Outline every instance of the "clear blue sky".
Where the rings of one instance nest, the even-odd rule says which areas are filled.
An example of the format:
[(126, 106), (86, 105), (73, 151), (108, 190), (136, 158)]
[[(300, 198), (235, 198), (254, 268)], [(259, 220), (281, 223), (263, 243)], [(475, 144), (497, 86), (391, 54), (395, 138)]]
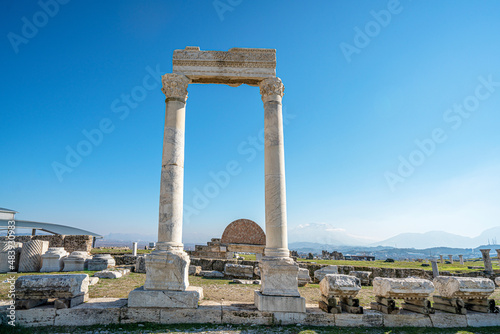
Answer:
[[(187, 46), (198, 46), (203, 50), (227, 50), (235, 46), (277, 49), (277, 74), (286, 86), (283, 102), (288, 121), (285, 127), (285, 149), (289, 229), (306, 224), (325, 223), (354, 235), (383, 239), (398, 233), (443, 230), (473, 237), (488, 227), (500, 225), (500, 26), (498, 1), (263, 1), (72, 1), (54, 6), (55, 1), (7, 1), (0, 5), (2, 41), (0, 55), (2, 104), (0, 116), (2, 163), (0, 169), (0, 206), (20, 211), (16, 218), (72, 225), (103, 234), (110, 232), (156, 234), (157, 225), (165, 98), (156, 79), (172, 70), (172, 52)], [(204, 194), (206, 185), (234, 159), (241, 171), (218, 189), (217, 194), (196, 204), (199, 209), (184, 220), (185, 242), (202, 242), (221, 235), (225, 226), (236, 218), (249, 218), (264, 226), (264, 154), (253, 141), (263, 127), (263, 108), (258, 88), (246, 86), (190, 85), (186, 121), (185, 205), (193, 207), (197, 192)], [(89, 147), (83, 132), (101, 128), (107, 131)], [(88, 154), (67, 166), (67, 149), (78, 150)], [(59, 178), (53, 167), (59, 164), (70, 167)]]

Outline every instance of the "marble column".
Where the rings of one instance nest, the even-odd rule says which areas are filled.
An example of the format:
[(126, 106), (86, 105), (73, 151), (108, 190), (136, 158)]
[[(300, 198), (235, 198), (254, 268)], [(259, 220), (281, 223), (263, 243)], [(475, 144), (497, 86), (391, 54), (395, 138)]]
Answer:
[(453, 256), (452, 255), (448, 255), (450, 263), (453, 264)]
[(443, 264), (444, 264), (444, 262), (443, 255), (439, 255), (440, 257), (440, 263)]
[(457, 255), (459, 256), (460, 264), (463, 265), (464, 265), (463, 255)]
[(305, 299), (301, 297), (298, 288), (298, 265), (289, 256), (287, 233), (286, 198), (284, 154), (284, 143), (282, 109), (282, 99), (284, 92), (284, 87), (280, 79), (275, 77), (264, 79), (260, 84), (260, 91), (264, 105), (265, 135), (265, 188), (266, 246), (264, 252), (264, 256), (261, 260), (259, 265), (261, 272), (261, 290), (255, 293), (255, 303), (260, 311), (305, 312)]
[(493, 273), (492, 265), (490, 255), (489, 256), (490, 249), (480, 249), (480, 251), (481, 251), (484, 263), (485, 272), (489, 274)]
[(433, 273), (433, 277), (435, 278), (435, 277), (439, 276), (439, 271), (438, 267), (437, 260), (431, 260), (432, 269)]
[(500, 249), (496, 249), (498, 260), (500, 266)]
[(133, 290), (129, 295), (128, 303), (129, 307), (163, 307), (196, 308), (199, 300), (203, 298), (202, 288), (189, 287), (188, 272), (190, 261), (189, 257), (183, 249), (182, 236), (183, 202), (184, 152), (185, 106), (187, 95), (187, 88), (190, 81), (185, 75), (170, 73), (162, 76), (162, 90), (166, 97), (166, 107), (161, 174), (159, 216), (158, 239), (155, 250), (145, 258), (146, 272), (146, 280), (143, 287)]
[(133, 256), (137, 256), (137, 247), (138, 243), (137, 242), (133, 242), (132, 253)]

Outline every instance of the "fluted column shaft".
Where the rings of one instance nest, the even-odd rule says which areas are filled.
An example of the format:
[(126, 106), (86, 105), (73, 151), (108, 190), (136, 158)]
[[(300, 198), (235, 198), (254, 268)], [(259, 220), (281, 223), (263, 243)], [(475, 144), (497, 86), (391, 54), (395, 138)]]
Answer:
[(264, 104), (265, 124), (265, 201), (266, 233), (266, 241), (265, 256), (278, 257), (289, 257), (287, 233), (286, 198), (285, 176), (283, 122), (282, 115), (282, 98), (284, 90), (284, 86), (279, 78), (269, 78), (262, 81), (260, 85), (260, 90)]
[(162, 90), (166, 97), (166, 111), (164, 131), (161, 177), (159, 218), (158, 241), (157, 248), (161, 250), (183, 249), (182, 236), (183, 204), (184, 151), (185, 125), (185, 105), (187, 97), (187, 88), (189, 83), (189, 79), (182, 75), (170, 73), (162, 77), (163, 86)]

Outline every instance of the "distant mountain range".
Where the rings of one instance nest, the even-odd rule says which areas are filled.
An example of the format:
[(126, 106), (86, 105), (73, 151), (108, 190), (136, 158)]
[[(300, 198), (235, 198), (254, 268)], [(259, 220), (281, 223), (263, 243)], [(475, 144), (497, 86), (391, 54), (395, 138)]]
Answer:
[(468, 237), (442, 231), (433, 231), (422, 233), (403, 233), (382, 241), (377, 241), (371, 238), (350, 234), (344, 229), (337, 228), (325, 223), (313, 223), (309, 224), (303, 224), (293, 228), (289, 228), (288, 234), (290, 243), (298, 242), (301, 243), (307, 242), (311, 243), (335, 246), (367, 246), (371, 247), (382, 246), (387, 246), (399, 248), (410, 248), (423, 249), (437, 247), (466, 248), (474, 248), (480, 245), (486, 245), (500, 240), (500, 226), (488, 229), (484, 231), (477, 237)]
[[(382, 241), (377, 241), (371, 238), (350, 234), (345, 229), (341, 229), (325, 223), (311, 223), (288, 228), (288, 236), (290, 244), (300, 244), (301, 248), (308, 248), (315, 249), (323, 247), (323, 249), (354, 246), (358, 248), (363, 247), (383, 247), (409, 249), (407, 248), (426, 249), (440, 247), (457, 248), (461, 249), (468, 248), (476, 248), (481, 245), (493, 244), (500, 240), (500, 226), (488, 229), (484, 231), (477, 237), (467, 237), (452, 233), (441, 231), (433, 231), (422, 233), (402, 233)], [(134, 241), (139, 242), (139, 246), (144, 245), (157, 240), (156, 234), (111, 233), (98, 240), (97, 245), (127, 245)], [(195, 244), (206, 244), (213, 236), (207, 236), (206, 240), (200, 240)], [(189, 245), (195, 245), (191, 241)]]
[(492, 243), (496, 243), (500, 238), (500, 226), (485, 230), (478, 237), (470, 237), (462, 236), (452, 233), (441, 231), (432, 231), (424, 233), (403, 233), (382, 241), (371, 244), (371, 246), (389, 246), (403, 248), (421, 248), (441, 247), (464, 248), (474, 248), (480, 245), (486, 245)]

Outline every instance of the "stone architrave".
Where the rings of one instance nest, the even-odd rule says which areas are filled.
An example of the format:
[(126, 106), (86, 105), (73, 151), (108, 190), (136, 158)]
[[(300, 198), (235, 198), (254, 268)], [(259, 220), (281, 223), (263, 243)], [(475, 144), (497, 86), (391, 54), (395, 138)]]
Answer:
[(85, 268), (85, 264), (87, 260), (88, 260), (90, 256), (87, 252), (83, 251), (74, 251), (67, 257), (63, 259), (64, 265), (63, 271), (65, 272), (78, 271), (83, 271)]
[(64, 266), (63, 260), (68, 256), (68, 252), (64, 250), (64, 247), (50, 247), (46, 253), (42, 255), (42, 267), (40, 272), (58, 272), (62, 270)]
[(299, 268), (298, 277), (298, 286), (301, 287), (302, 287), (312, 282), (309, 272), (309, 270), (305, 268)]
[(439, 269), (438, 267), (437, 260), (431, 260), (432, 269), (433, 273), (433, 276), (434, 278), (439, 276)]
[(464, 265), (464, 262), (463, 255), (457, 255), (459, 256), (459, 260), (461, 265)]
[(328, 265), (314, 272), (314, 280), (319, 283), (327, 274), (338, 274), (338, 266), (334, 265)]
[(88, 260), (88, 270), (95, 271), (101, 271), (115, 266), (116, 264), (115, 259), (109, 254), (97, 254), (93, 256), (93, 258)]
[(443, 255), (439, 255), (440, 259), (440, 263), (443, 264), (444, 264), (444, 260)]
[(473, 277), (437, 276), (433, 281), (436, 291), (436, 295), (447, 298), (477, 299), (481, 299), (486, 298), (492, 294), (495, 289), (495, 285), (493, 281), (487, 278)]
[(480, 249), (483, 258), (485, 271), (488, 274), (492, 274), (493, 272), (492, 264), (490, 256), (490, 254), (489, 254), (491, 249)]
[[(19, 242), (10, 243), (6, 242), (0, 242), (0, 273), (17, 272), (19, 267), (19, 260), (23, 244)], [(13, 254), (13, 259), (12, 257)]]
[(376, 277), (373, 281), (373, 293), (377, 296), (388, 298), (402, 298), (406, 299), (419, 298), (427, 298), (434, 290), (434, 285), (432, 281), (424, 279), (409, 277), (411, 278), (386, 278)]
[(356, 296), (361, 289), (361, 283), (359, 278), (350, 275), (334, 274), (328, 274), (320, 281), (320, 290), (322, 295), (328, 297), (347, 297), (352, 298)]
[(48, 250), (49, 246), (49, 241), (31, 240), (23, 245), (20, 258), (19, 267), (19, 272), (39, 272), (42, 264), (42, 256)]
[(453, 255), (448, 255), (449, 259), (449, 261), (452, 265), (453, 263)]
[(21, 299), (38, 299), (61, 298), (70, 298), (86, 294), (88, 293), (89, 277), (87, 274), (57, 274), (53, 275), (30, 275), (18, 277), (15, 284), (16, 290), (16, 298)]
[(30, 308), (37, 305), (45, 303), (49, 299), (56, 299), (54, 303), (54, 308), (64, 308), (73, 307), (85, 302), (88, 298), (88, 294), (89, 278), (87, 274), (71, 274), (69, 275), (37, 275), (21, 276), (15, 281), (16, 308)]

